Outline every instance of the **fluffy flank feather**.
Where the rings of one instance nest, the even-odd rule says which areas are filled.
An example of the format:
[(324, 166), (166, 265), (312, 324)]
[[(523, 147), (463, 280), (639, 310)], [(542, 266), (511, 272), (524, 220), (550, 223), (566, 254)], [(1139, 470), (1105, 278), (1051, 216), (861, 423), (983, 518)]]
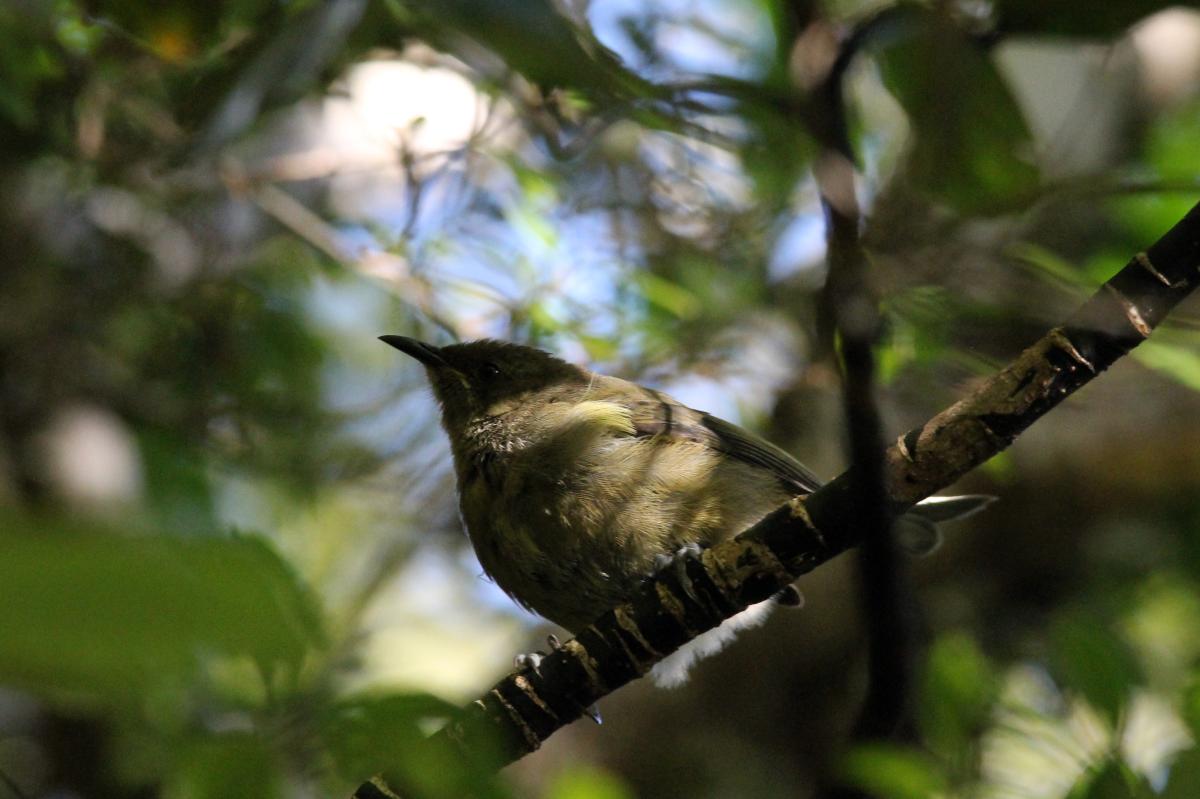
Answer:
[(718, 653), (734, 640), (742, 630), (759, 626), (766, 620), (774, 604), (774, 600), (766, 600), (750, 607), (690, 641), (654, 666), (649, 673), (652, 680), (660, 688), (677, 688), (686, 682), (691, 667), (697, 662)]

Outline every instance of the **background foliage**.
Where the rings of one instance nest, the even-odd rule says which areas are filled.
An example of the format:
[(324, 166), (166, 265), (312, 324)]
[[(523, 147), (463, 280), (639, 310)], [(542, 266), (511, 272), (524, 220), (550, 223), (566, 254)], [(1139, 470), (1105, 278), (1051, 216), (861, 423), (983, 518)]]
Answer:
[(1200, 396), (1197, 318), (1185, 308), (1169, 327), (968, 481), (1003, 501), (953, 532), (941, 553), (913, 564), (926, 645), (916, 725), (905, 742), (845, 749), (864, 688), (863, 634), (847, 557), (805, 578), (806, 610), (783, 614), (708, 664), (678, 693), (636, 684), (606, 701), (604, 727), (574, 725), (494, 781), (440, 762), (412, 762), (409, 743), (488, 685), (545, 632), (481, 577), (457, 522), (446, 446), (420, 371), (374, 339), (385, 331), (444, 341), (488, 335), (522, 341), (673, 392), (686, 402), (764, 432), (829, 477), (844, 464), (834, 344), (822, 314), (824, 228), (811, 171), (824, 130), (808, 93), (846, 30), (866, 31), (846, 78), (873, 274), (888, 326), (879, 354), (883, 412), (896, 433), (937, 410), (1059, 318), (1195, 202), (1200, 184), (1200, 13), (1145, 0), (910, 4), (866, 2), (502, 2), (498, 0), (157, 3), (16, 0), (0, 9), (0, 796), (342, 796), (380, 767), (398, 767), (429, 796), (515, 795), (570, 799), (809, 796), (840, 780), (885, 797), (1191, 797), (1200, 794)]

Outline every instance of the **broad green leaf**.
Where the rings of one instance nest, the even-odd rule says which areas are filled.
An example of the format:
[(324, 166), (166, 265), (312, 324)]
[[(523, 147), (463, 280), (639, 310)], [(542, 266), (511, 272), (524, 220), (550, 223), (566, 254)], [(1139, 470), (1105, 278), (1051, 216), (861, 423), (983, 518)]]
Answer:
[(323, 717), (321, 731), (327, 749), (339, 774), (350, 783), (358, 782), (372, 775), (383, 774), (388, 782), (411, 790), (413, 795), (435, 799), (464, 796), (501, 797), (506, 794), (494, 777), (495, 770), (486, 751), (472, 751), (473, 760), (468, 762), (460, 750), (432, 745), (427, 735), (442, 726), (458, 711), (456, 707), (429, 695), (419, 694), (356, 695), (338, 702)]
[(35, 522), (6, 523), (0, 539), (0, 681), (53, 697), (66, 692), (81, 698), (126, 697), (130, 692), (143, 693), (153, 684), (167, 683), (191, 673), (202, 657), (246, 657), (254, 660), (269, 681), (276, 672), (295, 674), (306, 655), (322, 645), (324, 633), (308, 592), (265, 540), (247, 535), (182, 540), (162, 537), (134, 538), (91, 530), (56, 530), (54, 521)]
[(917, 189), (964, 212), (998, 211), (1020, 200), (1038, 184), (1038, 172), (1032, 161), (1032, 138), (1016, 102), (987, 52), (969, 39), (957, 26), (943, 16), (913, 7), (897, 25), (896, 35), (877, 50), (885, 84), (907, 112), (914, 132), (907, 174)]

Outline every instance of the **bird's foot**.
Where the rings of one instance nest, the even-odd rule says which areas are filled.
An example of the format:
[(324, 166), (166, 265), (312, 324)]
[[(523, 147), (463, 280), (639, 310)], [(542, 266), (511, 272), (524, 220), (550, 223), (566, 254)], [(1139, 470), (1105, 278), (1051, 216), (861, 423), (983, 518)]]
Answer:
[[(537, 651), (536, 652), (517, 654), (514, 659), (514, 668), (519, 671), (530, 671), (537, 673), (541, 663), (547, 656), (545, 652)], [(601, 715), (596, 704), (581, 708), (582, 713), (598, 725), (603, 723)], [(546, 639), (547, 645), (552, 652), (558, 652), (564, 647), (558, 638), (553, 634), (549, 634)]]
[[(521, 671), (526, 671), (531, 670), (536, 672), (542, 661), (548, 654), (539, 650), (531, 653), (523, 653), (519, 654), (514, 657), (514, 669)], [(557, 652), (562, 649), (562, 645), (557, 636), (553, 634), (549, 634), (546, 639), (547, 645), (551, 652)]]
[(523, 653), (517, 654), (514, 658), (514, 669), (518, 671), (532, 671), (536, 672), (541, 662), (546, 657), (545, 653), (538, 651), (528, 653)]
[(656, 555), (653, 562), (653, 571), (651, 578), (657, 577), (669, 569), (673, 569), (681, 586), (692, 599), (698, 599), (692, 587), (691, 579), (687, 572), (687, 565), (690, 560), (698, 559), (704, 548), (700, 544), (693, 542), (680, 547), (672, 555), (662, 554)]
[(682, 568), (688, 558), (698, 558), (703, 551), (703, 547), (697, 543), (693, 542), (684, 545), (671, 554), (659, 554), (654, 557), (653, 566), (653, 573), (658, 574), (674, 564), (676, 568)]

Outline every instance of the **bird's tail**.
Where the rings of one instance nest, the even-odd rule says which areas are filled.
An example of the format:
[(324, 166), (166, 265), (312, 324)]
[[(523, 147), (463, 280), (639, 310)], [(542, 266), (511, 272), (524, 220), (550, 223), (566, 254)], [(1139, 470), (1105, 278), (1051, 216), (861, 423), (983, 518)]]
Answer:
[(941, 544), (942, 536), (938, 528), (938, 523), (962, 519), (974, 514), (993, 502), (997, 498), (989, 495), (963, 495), (951, 497), (929, 497), (913, 507), (895, 522), (895, 536), (901, 548), (914, 555), (926, 555), (936, 550)]

